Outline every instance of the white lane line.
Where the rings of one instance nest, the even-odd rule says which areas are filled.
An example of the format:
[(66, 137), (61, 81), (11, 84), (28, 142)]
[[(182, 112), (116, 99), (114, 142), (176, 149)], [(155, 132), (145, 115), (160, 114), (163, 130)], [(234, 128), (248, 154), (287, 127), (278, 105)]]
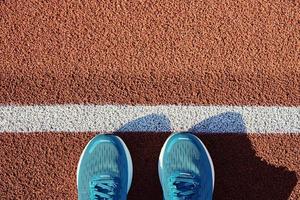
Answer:
[(188, 131), (215, 133), (224, 133), (222, 132), (237, 133), (245, 132), (252, 133), (300, 133), (300, 107), (286, 107), (272, 106), (268, 107), (258, 106), (199, 106), (165, 105), (149, 106), (139, 105), (135, 106), (123, 105), (52, 105), (48, 106), (42, 105), (26, 106), (0, 105), (0, 132), (86, 132), (90, 131), (95, 132), (130, 131), (151, 131), (155, 132), (172, 131)]

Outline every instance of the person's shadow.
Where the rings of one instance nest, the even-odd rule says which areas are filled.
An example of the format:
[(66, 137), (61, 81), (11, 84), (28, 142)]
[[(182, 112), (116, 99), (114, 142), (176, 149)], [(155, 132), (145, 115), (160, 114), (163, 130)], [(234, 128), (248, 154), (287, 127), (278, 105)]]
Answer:
[[(252, 147), (251, 143), (246, 134), (246, 127), (242, 117), (239, 113), (231, 112), (226, 112), (200, 122), (192, 127), (189, 131), (198, 136), (204, 143), (208, 149), (213, 160), (216, 175), (215, 180), (214, 199), (219, 199), (221, 200), (228, 199), (232, 200), (239, 199), (287, 200), (291, 193), (297, 182), (296, 172), (292, 172), (283, 167), (277, 167), (270, 165), (255, 155), (255, 151)], [(169, 119), (163, 115), (152, 114), (138, 119), (128, 123), (120, 128), (117, 134), (123, 138), (127, 145), (132, 156), (134, 169), (134, 176), (132, 186), (128, 196), (128, 200), (142, 199), (147, 200), (162, 199), (162, 192), (158, 176), (157, 166), (159, 154), (162, 146), (171, 132), (171, 127)]]

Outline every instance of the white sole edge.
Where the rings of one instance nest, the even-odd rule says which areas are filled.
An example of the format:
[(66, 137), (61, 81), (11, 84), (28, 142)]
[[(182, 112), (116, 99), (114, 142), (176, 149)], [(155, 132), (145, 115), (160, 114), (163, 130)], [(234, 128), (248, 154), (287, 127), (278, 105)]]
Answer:
[(127, 157), (128, 173), (128, 183), (127, 194), (129, 191), (132, 183), (133, 175), (133, 165), (131, 156), (129, 150), (124, 142), (120, 137), (116, 136), (117, 138), (121, 143), (125, 151), (126, 157)]

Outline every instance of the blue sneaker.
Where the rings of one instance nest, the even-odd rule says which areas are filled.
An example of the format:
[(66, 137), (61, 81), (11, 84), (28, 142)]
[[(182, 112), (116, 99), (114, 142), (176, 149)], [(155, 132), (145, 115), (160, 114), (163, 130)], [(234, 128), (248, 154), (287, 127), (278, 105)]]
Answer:
[(160, 154), (158, 168), (159, 172), (159, 176), (163, 191), (164, 200), (183, 200), (187, 199), (192, 200), (210, 200), (212, 199), (214, 184), (214, 167), (210, 156), (206, 148), (199, 138), (189, 133), (177, 133), (170, 136), (164, 144)]
[(100, 199), (111, 200), (127, 200), (127, 194), (130, 188), (132, 180), (133, 172), (132, 162), (130, 154), (124, 142), (119, 137), (112, 135), (97, 135), (88, 143), (81, 155), (77, 169), (77, 177), (78, 199), (81, 200), (96, 200)]

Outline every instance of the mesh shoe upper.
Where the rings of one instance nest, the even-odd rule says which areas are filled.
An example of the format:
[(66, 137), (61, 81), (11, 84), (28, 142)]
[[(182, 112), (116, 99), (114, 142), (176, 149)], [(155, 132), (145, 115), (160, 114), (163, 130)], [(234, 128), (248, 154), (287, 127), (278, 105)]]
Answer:
[(211, 199), (213, 190), (214, 174), (212, 163), (209, 155), (205, 147), (199, 139), (193, 135), (186, 133), (178, 133), (169, 137), (164, 146), (161, 152), (159, 163), (159, 171), (160, 179), (163, 189), (165, 199)]
[(96, 135), (88, 144), (82, 154), (78, 165), (77, 176), (78, 196), (80, 200), (91, 199), (108, 199), (126, 199), (127, 194), (132, 178), (132, 167), (130, 155), (126, 151), (127, 148), (120, 138), (112, 135)]

